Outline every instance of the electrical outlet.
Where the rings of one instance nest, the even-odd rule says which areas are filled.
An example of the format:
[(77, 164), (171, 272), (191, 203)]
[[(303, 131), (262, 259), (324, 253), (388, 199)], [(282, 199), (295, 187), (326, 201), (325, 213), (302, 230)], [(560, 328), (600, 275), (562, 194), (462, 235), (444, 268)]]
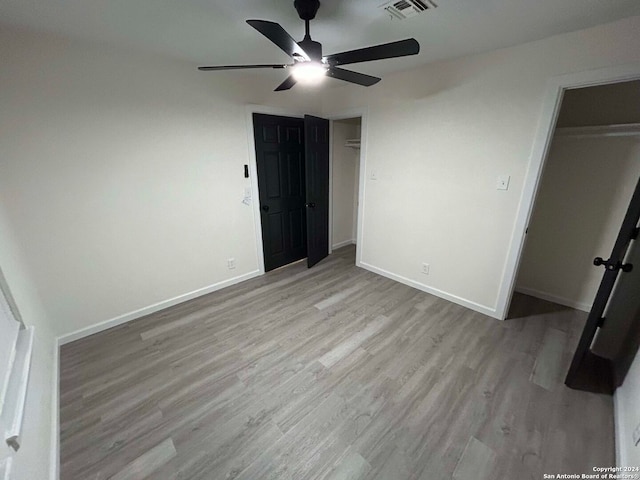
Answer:
[(235, 258), (229, 258), (227, 261), (228, 270), (229, 269), (235, 269), (236, 267)]
[(639, 446), (640, 444), (640, 424), (638, 424), (635, 429), (633, 433), (633, 442), (634, 446)]
[(423, 263), (422, 266), (422, 270), (421, 270), (423, 274), (428, 275), (429, 273), (430, 265), (427, 263)]
[(508, 190), (510, 180), (510, 176), (508, 175), (502, 175), (497, 178), (496, 188), (499, 190)]

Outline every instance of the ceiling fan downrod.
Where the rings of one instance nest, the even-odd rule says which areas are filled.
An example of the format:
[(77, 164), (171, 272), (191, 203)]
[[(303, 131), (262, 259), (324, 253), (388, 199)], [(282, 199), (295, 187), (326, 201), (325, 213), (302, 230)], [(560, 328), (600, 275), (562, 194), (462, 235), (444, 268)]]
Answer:
[(310, 20), (314, 19), (320, 6), (320, 0), (294, 0), (294, 6), (300, 18), (305, 21), (305, 35), (303, 40), (298, 43), (302, 49), (306, 52), (311, 60), (317, 62), (321, 62), (322, 58), (322, 45), (318, 42), (312, 41), (310, 34)]

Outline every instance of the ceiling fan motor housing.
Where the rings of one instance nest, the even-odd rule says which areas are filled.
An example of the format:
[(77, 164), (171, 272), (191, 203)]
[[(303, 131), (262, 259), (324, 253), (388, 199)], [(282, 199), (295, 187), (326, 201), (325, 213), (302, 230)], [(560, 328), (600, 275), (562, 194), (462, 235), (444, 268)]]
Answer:
[(302, 41), (296, 43), (304, 50), (312, 61), (320, 62), (322, 59), (322, 47), (321, 43), (314, 41), (309, 37), (305, 37)]
[(298, 13), (299, 17), (303, 20), (308, 21), (314, 19), (318, 10), (320, 6), (320, 0), (294, 0), (294, 6)]

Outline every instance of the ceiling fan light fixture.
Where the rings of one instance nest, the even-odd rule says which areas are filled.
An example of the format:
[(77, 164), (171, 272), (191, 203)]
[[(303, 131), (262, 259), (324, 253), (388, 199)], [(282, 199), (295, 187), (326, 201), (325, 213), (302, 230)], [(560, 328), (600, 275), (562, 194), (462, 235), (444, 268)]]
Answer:
[(325, 77), (329, 66), (319, 62), (312, 61), (310, 62), (302, 62), (297, 64), (292, 67), (292, 74), (295, 80), (300, 84), (313, 85), (320, 83)]
[[(294, 5), (301, 19), (305, 21), (305, 37), (297, 43), (280, 24), (265, 20), (248, 19), (247, 23), (287, 54), (293, 60), (293, 64), (220, 65), (197, 67), (202, 71), (236, 70), (249, 69), (286, 69), (292, 72), (274, 91), (287, 91), (298, 83), (310, 85), (318, 84), (327, 76), (350, 83), (369, 87), (379, 82), (380, 78), (341, 68), (342, 65), (415, 55), (420, 51), (420, 44), (413, 38), (371, 46), (324, 56), (321, 43), (313, 40), (310, 34), (310, 22), (315, 16), (320, 5), (320, 0), (295, 0)], [(396, 0), (395, 6), (414, 5), (424, 6), (424, 9), (431, 8), (424, 2), (429, 1), (435, 9), (437, 5), (431, 0)]]

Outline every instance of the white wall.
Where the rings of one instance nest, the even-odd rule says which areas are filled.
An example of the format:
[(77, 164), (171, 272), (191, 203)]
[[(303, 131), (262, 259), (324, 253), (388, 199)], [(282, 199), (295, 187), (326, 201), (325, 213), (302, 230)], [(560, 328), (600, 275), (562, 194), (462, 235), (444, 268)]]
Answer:
[(332, 150), (332, 243), (333, 249), (356, 241), (356, 230), (357, 210), (355, 206), (357, 201), (357, 173), (361, 150), (345, 146), (345, 140), (359, 138), (358, 124), (341, 121), (333, 121)]
[[(253, 211), (240, 202), (249, 180), (243, 178), (243, 164), (248, 163), (247, 104), (269, 104), (297, 111), (314, 111), (314, 95), (301, 89), (279, 99), (263, 82), (279, 83), (282, 78), (209, 75), (195, 71), (195, 65), (3, 27), (0, 31), (0, 132), (0, 265), (25, 324), (37, 327), (21, 448), (14, 458), (15, 479), (44, 479), (55, 466), (55, 423), (52, 414), (55, 338), (204, 287), (258, 271)], [(226, 269), (226, 258), (236, 257), (236, 270)]]
[[(493, 52), (430, 65), (400, 74), (386, 76), (380, 84), (365, 90), (350, 86), (335, 89), (324, 97), (323, 110), (327, 115), (356, 107), (368, 107), (366, 175), (364, 202), (362, 265), (489, 314), (494, 314), (533, 142), (549, 78), (563, 74), (640, 61), (640, 16), (625, 20)], [(505, 174), (512, 175), (509, 191), (496, 190), (496, 177)], [(422, 261), (431, 264), (430, 276), (420, 273)], [(369, 179), (371, 171), (376, 171), (378, 180)]]
[[(314, 96), (303, 88), (284, 94), (272, 92), (282, 75), (241, 76), (233, 73), (201, 73), (191, 64), (24, 32), (3, 30), (0, 45), (3, 73), (0, 79), (0, 129), (4, 135), (0, 147), (0, 201), (5, 209), (9, 226), (25, 253), (24, 258), (56, 335), (66, 334), (178, 296), (258, 272), (257, 247), (252, 208), (242, 204), (243, 189), (251, 183), (243, 177), (243, 164), (249, 163), (246, 104), (265, 104), (314, 111)], [(236, 258), (236, 270), (227, 270), (227, 258)]]
[(640, 427), (640, 388), (640, 353), (638, 353), (628, 373), (623, 385), (616, 390), (615, 395), (616, 419), (616, 433), (617, 443), (616, 448), (618, 456), (618, 466), (631, 466), (636, 467), (640, 466), (640, 445), (635, 446), (632, 441), (634, 428), (635, 429)]
[(549, 153), (529, 229), (517, 280), (517, 288), (521, 291), (589, 312), (603, 273), (603, 268), (594, 267), (592, 261), (597, 256), (608, 259), (640, 174), (640, 137), (606, 137), (602, 136), (586, 138), (556, 135)]
[[(48, 316), (44, 309), (35, 286), (31, 280), (29, 272), (24, 263), (24, 255), (10, 229), (0, 204), (0, 267), (7, 283), (11, 288), (11, 294), (25, 324), (35, 326), (34, 346), (20, 448), (17, 453), (9, 452), (13, 459), (13, 471), (15, 479), (48, 479), (55, 445), (52, 441), (55, 430), (53, 415), (54, 379), (55, 364), (54, 360), (55, 342)], [(3, 443), (0, 448), (10, 450)]]

